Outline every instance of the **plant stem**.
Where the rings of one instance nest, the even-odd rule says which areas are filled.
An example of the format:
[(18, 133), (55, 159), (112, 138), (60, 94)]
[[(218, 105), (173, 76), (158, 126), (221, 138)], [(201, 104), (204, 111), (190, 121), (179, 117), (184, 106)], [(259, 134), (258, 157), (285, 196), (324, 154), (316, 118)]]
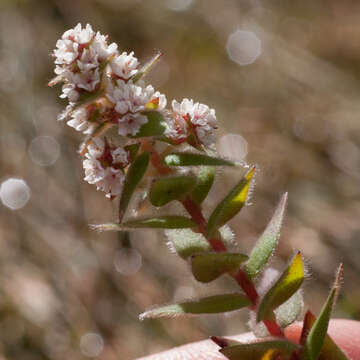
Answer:
[(200, 206), (195, 202), (188, 196), (182, 202), (184, 207), (192, 218), (194, 222), (198, 225), (199, 230), (204, 236), (208, 241), (213, 250), (217, 252), (226, 252), (227, 250), (221, 239), (215, 238), (208, 238), (206, 232), (207, 223), (202, 213)]
[(252, 281), (250, 280), (244, 271), (243, 271), (240, 267), (238, 271), (234, 277), (234, 278), (245, 293), (251, 301), (253, 305), (253, 309), (254, 308), (256, 307), (259, 296)]
[(150, 154), (150, 160), (152, 164), (161, 175), (170, 175), (173, 171), (172, 169), (162, 163), (160, 155), (158, 153), (151, 142), (147, 140), (143, 140), (142, 142), (142, 146), (143, 150), (148, 151)]
[[(216, 237), (208, 238), (206, 230), (207, 226), (207, 222), (202, 212), (200, 205), (192, 200), (189, 195), (185, 197), (181, 202), (184, 207), (198, 227), (200, 234), (201, 232), (215, 252), (226, 252), (227, 249), (221, 238)], [(254, 284), (240, 267), (238, 271), (235, 275), (231, 275), (242, 289), (252, 303), (251, 309), (255, 310), (258, 302), (259, 296)], [(162, 163), (159, 155), (154, 147), (149, 141), (146, 140), (141, 143), (144, 150), (150, 152), (151, 156), (151, 161), (153, 165), (161, 175), (167, 175), (172, 173), (172, 169)], [(279, 337), (284, 337), (284, 333), (276, 322), (277, 321), (263, 320), (264, 324), (271, 335)]]
[[(221, 239), (215, 238), (208, 238), (206, 232), (206, 221), (202, 213), (200, 206), (195, 202), (188, 196), (182, 201), (183, 207), (187, 210), (193, 221), (197, 223), (199, 230), (204, 236), (207, 240), (214, 251), (219, 252), (226, 252), (227, 250), (225, 245)], [(256, 308), (259, 296), (253, 282), (249, 279), (245, 272), (240, 268), (235, 275), (231, 275), (236, 281), (241, 288), (248, 297), (252, 303), (251, 309), (253, 310)], [(277, 321), (263, 320), (264, 324), (271, 335), (279, 337), (284, 337), (284, 334), (282, 330), (276, 322)]]

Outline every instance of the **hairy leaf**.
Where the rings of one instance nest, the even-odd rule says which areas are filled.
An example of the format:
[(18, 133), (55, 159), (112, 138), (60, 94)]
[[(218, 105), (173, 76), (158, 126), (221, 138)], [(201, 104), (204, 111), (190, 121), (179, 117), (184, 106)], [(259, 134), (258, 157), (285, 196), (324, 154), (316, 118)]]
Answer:
[(297, 320), (302, 311), (304, 303), (301, 288), (291, 297), (285, 302), (281, 305), (275, 310), (276, 320), (278, 324), (281, 328), (285, 328)]
[(171, 153), (165, 156), (163, 160), (167, 166), (198, 166), (202, 165), (207, 166), (235, 166), (236, 163), (229, 161), (225, 159), (214, 157), (203, 154), (187, 152), (179, 152), (177, 153)]
[(166, 177), (155, 180), (152, 185), (150, 193), (150, 200), (153, 205), (158, 207), (163, 206), (172, 201), (177, 200), (183, 197), (195, 187), (197, 181), (195, 176), (186, 175), (188, 176), (182, 175), (183, 176)]
[(127, 231), (131, 229), (148, 228), (174, 229), (178, 229), (191, 228), (197, 225), (189, 218), (181, 216), (174, 216), (170, 215), (166, 216), (151, 217), (133, 220), (130, 220), (121, 224), (115, 223), (108, 223), (96, 225), (92, 225), (92, 228), (99, 231)]
[[(332, 339), (329, 335), (326, 335), (324, 341), (319, 358), (319, 360), (348, 360), (348, 358)], [(304, 345), (309, 332), (313, 325), (316, 320), (316, 318), (309, 310), (305, 316), (304, 320), (303, 331), (302, 331), (300, 343)]]
[(302, 283), (304, 279), (304, 270), (302, 258), (299, 251), (294, 258), (291, 263), (276, 282), (265, 295), (262, 300), (259, 306), (257, 316), (257, 322), (264, 320), (268, 320), (272, 319), (273, 315), (273, 310), (275, 309), (286, 301), (298, 290)]
[[(169, 241), (170, 246), (181, 258), (186, 259), (192, 255), (211, 251), (211, 247), (205, 237), (201, 233), (195, 232), (190, 229), (176, 229), (172, 230), (165, 230), (165, 234)], [(228, 247), (232, 247), (232, 242), (233, 240), (231, 231), (228, 226), (224, 226), (219, 229), (221, 236), (222, 240)]]
[(249, 259), (245, 265), (245, 271), (249, 278), (253, 278), (257, 276), (260, 272), (271, 256), (275, 248), (277, 243), (280, 236), (280, 231), (283, 219), (287, 201), (287, 192), (282, 197), (272, 218), (255, 246), (251, 252)]
[(163, 117), (160, 112), (156, 111), (145, 111), (147, 112), (143, 112), (143, 115), (147, 116), (148, 120), (148, 122), (142, 125), (136, 135), (132, 136), (132, 138), (150, 137), (157, 136), (162, 136), (165, 131), (167, 125)]
[(343, 269), (342, 263), (339, 267), (334, 284), (318, 318), (315, 321), (306, 339), (302, 355), (302, 360), (317, 360), (322, 350), (327, 333), (328, 326), (332, 310), (335, 304), (337, 295), (341, 284), (340, 285)]
[(207, 233), (210, 237), (214, 232), (214, 231), (226, 223), (231, 219), (241, 210), (244, 205), (247, 198), (248, 193), (250, 185), (255, 170), (254, 166), (233, 189), (229, 193), (218, 205), (212, 213), (209, 219), (207, 226)]
[(135, 158), (134, 162), (130, 166), (126, 174), (124, 185), (121, 196), (119, 208), (119, 221), (121, 222), (129, 203), (132, 196), (136, 188), (142, 179), (148, 167), (149, 161), (150, 156), (148, 152), (143, 152)]
[[(280, 359), (289, 359), (292, 353), (300, 348), (297, 345), (291, 342), (284, 339), (272, 338), (265, 338), (249, 343), (240, 343), (234, 346), (234, 341), (230, 341), (231, 346), (225, 346), (219, 351), (224, 355), (231, 360), (275, 360), (281, 355)], [(223, 344), (226, 345), (226, 340), (225, 338)], [(218, 345), (222, 345), (220, 341)]]
[(208, 253), (204, 254), (193, 255), (191, 258), (191, 264), (192, 272), (194, 276), (198, 281), (207, 283), (212, 281), (224, 274), (230, 272), (236, 271), (241, 263), (245, 261), (248, 257), (246, 255), (238, 253)]
[(158, 62), (162, 55), (162, 54), (163, 53), (159, 52), (149, 61), (133, 76), (132, 80), (134, 84), (148, 73), (154, 65)]
[(208, 194), (214, 182), (215, 174), (215, 167), (203, 166), (197, 175), (197, 183), (196, 185), (190, 194), (190, 197), (195, 203), (200, 204), (204, 201)]
[(237, 310), (250, 305), (251, 304), (247, 297), (242, 294), (235, 293), (233, 294), (227, 294), (211, 296), (181, 303), (161, 307), (147, 311), (140, 315), (140, 319), (152, 318), (169, 317), (180, 316), (190, 314), (211, 314), (227, 312)]

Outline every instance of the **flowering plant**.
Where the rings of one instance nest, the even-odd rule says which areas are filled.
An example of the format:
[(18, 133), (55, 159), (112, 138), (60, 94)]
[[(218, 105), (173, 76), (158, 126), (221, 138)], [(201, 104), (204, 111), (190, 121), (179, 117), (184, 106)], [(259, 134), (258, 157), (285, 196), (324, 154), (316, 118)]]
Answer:
[[(95, 225), (95, 229), (122, 231), (139, 228), (163, 229), (176, 253), (187, 261), (196, 280), (207, 283), (227, 274), (239, 285), (242, 291), (217, 295), (152, 309), (140, 315), (140, 319), (196, 314), (229, 312), (246, 307), (250, 310), (250, 327), (258, 339), (249, 343), (241, 343), (226, 338), (212, 337), (213, 341), (219, 345), (221, 353), (230, 359), (301, 359), (305, 360), (328, 359), (348, 359), (326, 333), (332, 309), (335, 303), (342, 275), (342, 265), (339, 266), (334, 284), (320, 314), (317, 318), (309, 311), (305, 314), (300, 345), (285, 339), (284, 330), (302, 314), (303, 301), (300, 288), (305, 276), (302, 254), (298, 251), (281, 275), (264, 268), (273, 253), (278, 241), (288, 195), (283, 195), (271, 220), (249, 255), (232, 250), (233, 233), (227, 224), (243, 208), (253, 185), (255, 167), (242, 164), (217, 156), (215, 144), (217, 123), (215, 111), (206, 105), (185, 99), (180, 102), (173, 100), (169, 108), (165, 96), (144, 82), (143, 78), (162, 55), (158, 54), (142, 67), (133, 53), (119, 52), (116, 43), (109, 44), (108, 37), (94, 31), (89, 24), (84, 28), (79, 24), (74, 28), (65, 32), (53, 52), (56, 76), (49, 84), (63, 83), (61, 98), (68, 98), (69, 104), (58, 118), (87, 136), (80, 149), (87, 183), (93, 184), (112, 200), (119, 198), (119, 213), (117, 223)], [(234, 167), (249, 170), (217, 205), (208, 218), (203, 215), (203, 204), (213, 185), (216, 167)], [(178, 214), (128, 218), (127, 214), (130, 202), (134, 203), (134, 198), (138, 198), (135, 209), (145, 202), (157, 209), (176, 201), (182, 205), (188, 215)]]

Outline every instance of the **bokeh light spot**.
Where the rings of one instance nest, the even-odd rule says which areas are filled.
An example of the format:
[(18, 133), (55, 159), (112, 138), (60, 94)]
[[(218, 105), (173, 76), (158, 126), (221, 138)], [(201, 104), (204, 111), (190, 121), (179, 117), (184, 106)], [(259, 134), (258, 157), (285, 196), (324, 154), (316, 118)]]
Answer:
[(177, 11), (184, 11), (188, 9), (191, 5), (193, 2), (193, 0), (167, 0), (167, 7), (172, 10)]
[(142, 256), (137, 250), (133, 249), (123, 249), (125, 250), (118, 251), (115, 255), (114, 261), (115, 269), (120, 273), (127, 276), (136, 274), (140, 269), (142, 265)]
[(248, 144), (245, 138), (238, 134), (226, 134), (219, 139), (218, 144), (218, 150), (220, 154), (225, 157), (237, 161), (243, 161), (246, 157), (248, 153)]
[(95, 357), (99, 356), (102, 352), (104, 347), (104, 342), (102, 336), (96, 333), (87, 333), (81, 337), (80, 344), (80, 349), (83, 355), (89, 357)]
[(7, 207), (13, 210), (17, 210), (23, 208), (29, 200), (31, 192), (29, 187), (23, 179), (13, 178), (9, 178), (2, 183), (0, 189), (0, 198), (3, 204)]
[(48, 166), (52, 165), (56, 162), (60, 155), (60, 147), (58, 143), (54, 137), (48, 136), (39, 136), (33, 139), (29, 147), (29, 154), (32, 161), (37, 164), (41, 166)]
[(228, 55), (230, 59), (242, 66), (248, 65), (253, 63), (260, 56), (262, 52), (262, 45), (261, 41), (256, 34), (250, 31), (241, 30), (237, 30), (228, 37), (226, 48)]

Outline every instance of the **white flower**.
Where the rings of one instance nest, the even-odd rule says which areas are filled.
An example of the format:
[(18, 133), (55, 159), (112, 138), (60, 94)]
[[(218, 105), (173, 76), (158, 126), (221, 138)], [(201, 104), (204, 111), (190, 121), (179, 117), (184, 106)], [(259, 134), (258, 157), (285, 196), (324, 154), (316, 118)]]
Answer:
[(90, 45), (90, 50), (94, 51), (97, 55), (100, 63), (105, 61), (109, 59), (111, 57), (117, 54), (117, 50), (118, 48), (117, 44), (113, 43), (109, 45), (107, 43), (107, 36), (102, 35), (100, 32), (97, 32), (93, 40)]
[(88, 71), (84, 70), (77, 73), (72, 74), (70, 83), (74, 84), (76, 87), (85, 90), (89, 92), (96, 90), (97, 86), (100, 82), (101, 78), (100, 77), (99, 69), (97, 67), (96, 69)]
[(117, 56), (110, 62), (110, 66), (114, 74), (118, 76), (118, 77), (122, 79), (127, 80), (133, 76), (138, 72), (137, 68), (139, 64), (138, 60), (137, 58), (133, 56), (134, 52), (127, 54), (127, 52), (123, 52), (122, 54)]
[[(169, 124), (168, 134), (175, 136), (175, 139), (180, 139), (188, 136), (190, 131), (192, 130), (200, 143), (206, 146), (213, 146), (215, 142), (215, 130), (217, 127), (217, 123), (214, 109), (211, 109), (206, 105), (199, 103), (194, 103), (193, 100), (183, 99), (181, 103), (180, 103), (173, 99), (172, 105), (173, 113), (173, 119)], [(184, 124), (187, 123), (187, 126)]]
[(102, 64), (118, 54), (116, 44), (108, 45), (106, 36), (94, 32), (89, 24), (84, 28), (79, 23), (76, 27), (65, 32), (60, 40), (58, 40), (54, 52), (56, 68), (55, 72), (58, 76), (54, 83), (61, 81), (65, 82), (61, 98), (68, 98), (70, 102), (77, 102), (80, 94), (82, 91), (94, 92), (100, 84), (102, 75), (104, 68)]
[(69, 117), (74, 106), (74, 103), (71, 103), (58, 115), (57, 120), (62, 121), (67, 120)]
[(111, 153), (113, 159), (113, 163), (115, 164), (119, 164), (124, 167), (125, 166), (129, 164), (129, 160), (130, 161), (128, 152), (121, 147), (119, 147), (114, 150)]
[(172, 114), (166, 114), (164, 118), (165, 118), (166, 123), (165, 136), (171, 139), (176, 143), (180, 143), (186, 140), (187, 136), (189, 135), (188, 126), (187, 122), (180, 116), (178, 117), (173, 117)]
[(57, 49), (54, 50), (55, 62), (55, 64), (64, 65), (68, 65), (72, 63), (78, 56), (78, 44), (73, 42), (73, 41), (64, 39), (66, 40), (58, 40), (56, 44)]
[(120, 135), (124, 136), (137, 134), (141, 126), (148, 121), (146, 116), (141, 113), (147, 109), (147, 105), (154, 102), (154, 109), (161, 111), (166, 107), (166, 97), (158, 92), (155, 92), (153, 87), (149, 85), (145, 87), (133, 84), (131, 81), (127, 83), (122, 80), (117, 80), (115, 83), (109, 80), (107, 83), (107, 91), (106, 96), (114, 105), (115, 111), (119, 114), (118, 123), (119, 124), (118, 131)]
[(130, 136), (135, 136), (139, 131), (142, 125), (143, 125), (148, 122), (148, 120), (146, 116), (139, 113), (140, 114), (129, 114), (125, 115), (118, 120), (119, 125), (118, 130), (119, 135), (125, 136), (132, 135)]
[(75, 84), (69, 83), (67, 83), (62, 86), (62, 93), (60, 96), (60, 98), (68, 98), (70, 102), (74, 102), (78, 101), (80, 95), (76, 88)]
[(92, 134), (96, 127), (97, 127), (97, 123), (88, 121), (89, 117), (91, 114), (84, 106), (73, 111), (71, 118), (67, 123), (69, 126), (74, 128), (75, 130), (83, 132), (85, 134)]
[(82, 26), (79, 22), (75, 27), (74, 29), (70, 29), (65, 32), (62, 36), (62, 39), (67, 39), (79, 44), (83, 45), (89, 43), (95, 34), (90, 24), (87, 24), (86, 27), (82, 28)]
[(84, 180), (91, 184), (95, 184), (98, 190), (104, 191), (107, 197), (111, 198), (121, 194), (122, 189), (125, 177), (122, 167), (125, 167), (129, 162), (128, 153), (122, 148), (116, 148), (112, 149), (102, 138), (95, 138), (93, 143), (88, 148), (83, 164), (85, 172)]
[(95, 34), (90, 25), (88, 23), (83, 30), (80, 22), (75, 28), (67, 31), (63, 34), (61, 39), (57, 41), (56, 46), (57, 49), (54, 50), (55, 60), (55, 64), (68, 65), (70, 64), (78, 58), (79, 52), (85, 46), (91, 41)]

